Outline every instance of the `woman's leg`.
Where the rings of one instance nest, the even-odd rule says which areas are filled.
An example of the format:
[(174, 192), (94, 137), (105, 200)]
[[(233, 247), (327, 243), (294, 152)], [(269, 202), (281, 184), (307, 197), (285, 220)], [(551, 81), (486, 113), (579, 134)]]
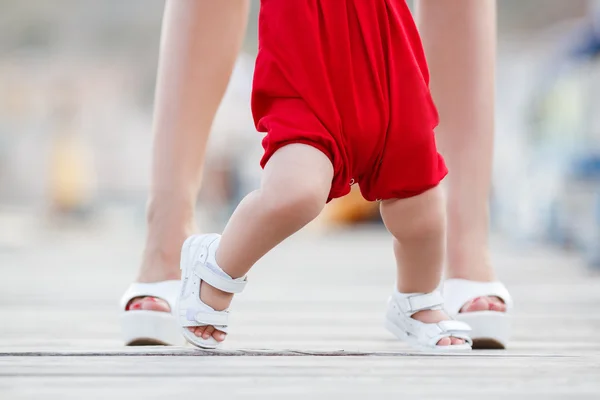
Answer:
[[(148, 207), (148, 232), (141, 266), (138, 277), (138, 282), (153, 282), (179, 278), (179, 261), (181, 246), (186, 237), (195, 232), (194, 209), (201, 182), (202, 169), (208, 137), (215, 114), (225, 91), (245, 33), (249, 4), (248, 0), (168, 0), (165, 9), (155, 102), (154, 143), (151, 190)], [(131, 302), (129, 308), (162, 311), (169, 311), (168, 305), (163, 301), (151, 298), (142, 298)]]
[[(439, 110), (441, 123), (438, 129), (437, 139), (450, 171), (448, 178), (447, 274), (448, 278), (460, 278), (477, 281), (494, 281), (494, 271), (489, 260), (488, 247), (488, 199), (490, 191), (493, 148), (496, 38), (496, 0), (418, 0), (418, 14), (420, 30), (431, 74), (431, 89)], [(466, 305), (463, 311), (472, 311), (486, 309), (502, 311), (505, 307), (498, 299), (485, 297)]]

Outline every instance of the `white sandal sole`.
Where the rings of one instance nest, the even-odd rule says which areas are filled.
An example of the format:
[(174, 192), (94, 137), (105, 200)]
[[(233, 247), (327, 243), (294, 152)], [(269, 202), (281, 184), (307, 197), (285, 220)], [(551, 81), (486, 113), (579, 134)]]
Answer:
[(126, 346), (184, 346), (186, 342), (181, 333), (176, 320), (170, 313), (157, 311), (139, 310), (130, 310), (122, 313), (120, 319), (123, 340)]
[(402, 329), (390, 321), (386, 319), (384, 326), (391, 333), (396, 337), (410, 345), (412, 347), (421, 352), (428, 353), (441, 353), (468, 352), (472, 350), (471, 346), (467, 343), (460, 345), (438, 346), (435, 347), (425, 346), (419, 343), (413, 336), (409, 335)]
[(217, 349), (221, 347), (222, 342), (219, 342), (211, 336), (209, 339), (204, 339), (195, 335), (195, 334), (186, 329), (178, 332), (186, 339), (187, 343), (191, 344), (196, 347), (203, 349)]
[(475, 312), (460, 313), (454, 316), (454, 319), (467, 323), (472, 329), (471, 334), (474, 349), (505, 349), (511, 334), (511, 317), (504, 312), (490, 311), (479, 311)]
[[(471, 335), (474, 349), (506, 349), (512, 331), (511, 314), (513, 306), (513, 300), (505, 286), (500, 282), (480, 282), (461, 279), (449, 279), (444, 282), (443, 291), (445, 302), (445, 308), (452, 318), (468, 324), (472, 328)], [(491, 296), (500, 298), (506, 304), (506, 311), (484, 311), (460, 312), (461, 308), (470, 301), (478, 297)]]
[[(153, 283), (132, 283), (121, 299), (121, 308), (120, 319), (122, 338), (126, 346), (171, 345), (181, 346), (187, 343), (181, 334), (177, 320), (174, 314), (177, 296), (179, 292), (181, 283), (178, 279)], [(164, 300), (170, 308), (172, 312), (166, 312), (146, 310), (126, 310), (133, 298), (152, 297)]]

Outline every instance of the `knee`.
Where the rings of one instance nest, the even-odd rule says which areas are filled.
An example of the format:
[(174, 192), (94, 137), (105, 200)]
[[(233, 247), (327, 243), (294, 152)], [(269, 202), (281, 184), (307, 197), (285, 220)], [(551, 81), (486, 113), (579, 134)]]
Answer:
[(281, 188), (277, 190), (270, 188), (262, 188), (261, 199), (265, 207), (274, 218), (284, 218), (305, 224), (311, 221), (318, 216), (323, 209), (327, 199), (328, 193), (324, 193), (323, 189), (309, 183), (286, 188)]
[(423, 240), (438, 237), (445, 234), (446, 222), (446, 216), (443, 195), (440, 188), (435, 188), (416, 196), (407, 199), (393, 200), (389, 200), (382, 202), (381, 207), (382, 218), (387, 228), (394, 237), (400, 241), (413, 240)]

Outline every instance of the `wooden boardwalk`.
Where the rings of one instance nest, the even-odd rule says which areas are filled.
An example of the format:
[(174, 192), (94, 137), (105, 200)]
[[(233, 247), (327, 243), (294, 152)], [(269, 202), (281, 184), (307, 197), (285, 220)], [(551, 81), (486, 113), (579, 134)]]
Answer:
[(134, 276), (143, 236), (133, 229), (101, 228), (92, 230), (39, 233), (25, 248), (0, 252), (0, 395), (0, 399), (176, 399), (212, 396), (221, 399), (355, 399), (439, 399), (547, 399), (600, 398), (600, 277), (592, 276), (574, 257), (542, 249), (529, 249), (518, 252), (499, 243), (494, 246), (494, 263), (516, 300), (514, 340), (507, 351), (475, 351), (467, 355), (430, 356), (416, 353), (395, 340), (382, 327), (383, 312), (394, 278), (390, 241), (384, 231), (374, 229), (323, 235), (306, 232), (285, 243), (253, 269), (247, 291), (238, 297), (233, 307), (233, 330), (222, 352), (203, 352), (188, 348), (125, 348), (120, 345), (117, 315), (118, 298)]

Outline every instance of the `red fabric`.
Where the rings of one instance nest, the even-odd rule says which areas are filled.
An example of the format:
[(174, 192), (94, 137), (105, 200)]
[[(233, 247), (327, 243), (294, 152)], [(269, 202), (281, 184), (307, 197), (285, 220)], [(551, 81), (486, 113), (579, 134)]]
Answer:
[(267, 133), (263, 141), (265, 153), (260, 165), (264, 166), (275, 151), (290, 143), (310, 144), (322, 151), (331, 159), (335, 172), (330, 198), (341, 197), (349, 192), (351, 182), (358, 183), (364, 197), (369, 200), (411, 197), (436, 186), (447, 173), (445, 163), (437, 151), (433, 130), (439, 120), (429, 90), (429, 75), (420, 39), (409, 9), (404, 0), (262, 0), (259, 21), (259, 48), (253, 85), (252, 108), (255, 123), (258, 131)]

